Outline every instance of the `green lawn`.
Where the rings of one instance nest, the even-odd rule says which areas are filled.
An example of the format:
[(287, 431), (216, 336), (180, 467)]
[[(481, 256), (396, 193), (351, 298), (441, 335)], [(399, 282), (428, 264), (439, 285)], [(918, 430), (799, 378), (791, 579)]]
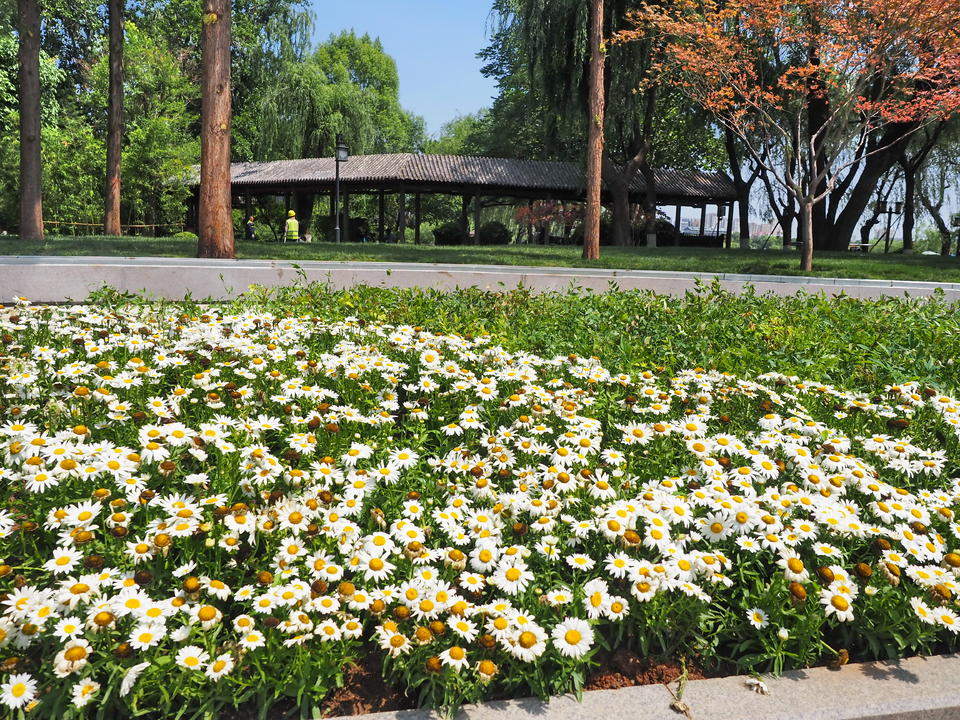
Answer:
[[(625, 248), (603, 247), (600, 261), (584, 261), (577, 246), (474, 246), (446, 247), (382, 244), (324, 243), (302, 244), (248, 243), (238, 242), (237, 249), (238, 258), (302, 260), (347, 260), (393, 262), (421, 262), (584, 267), (792, 275), (809, 274), (820, 276), (960, 282), (960, 259), (936, 256), (884, 254), (820, 253), (815, 257), (813, 273), (800, 273), (797, 252), (666, 248)], [(13, 237), (1, 237), (0, 255), (82, 255), (191, 257), (196, 251), (193, 243), (166, 238), (51, 237), (41, 243), (24, 243)]]

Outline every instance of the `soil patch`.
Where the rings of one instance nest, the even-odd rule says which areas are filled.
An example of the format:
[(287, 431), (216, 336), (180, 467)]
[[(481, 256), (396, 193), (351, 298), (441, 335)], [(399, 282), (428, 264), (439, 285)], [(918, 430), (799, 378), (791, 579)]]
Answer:
[(355, 665), (349, 667), (345, 672), (344, 687), (335, 690), (321, 705), (324, 715), (331, 716), (350, 715), (411, 709), (416, 707), (415, 700), (385, 682), (381, 674), (381, 660), (376, 654), (368, 653)]
[[(619, 649), (612, 652), (606, 652), (598, 654), (599, 667), (589, 674), (584, 690), (614, 689), (639, 685), (662, 684), (672, 683), (680, 677), (683, 671), (679, 663), (668, 659), (644, 658), (629, 650)], [(688, 662), (687, 667), (689, 680), (702, 679), (706, 676), (700, 668)]]

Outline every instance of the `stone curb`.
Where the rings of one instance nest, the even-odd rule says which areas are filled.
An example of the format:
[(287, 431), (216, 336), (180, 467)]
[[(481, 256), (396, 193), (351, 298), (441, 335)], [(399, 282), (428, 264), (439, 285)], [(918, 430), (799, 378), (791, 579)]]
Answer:
[[(581, 703), (572, 696), (556, 697), (545, 703), (536, 699), (500, 701), (467, 706), (456, 716), (456, 720), (666, 720), (673, 718), (699, 720), (955, 720), (960, 717), (960, 692), (956, 683), (960, 670), (960, 655), (907, 659), (894, 663), (874, 663), (852, 664), (836, 670), (821, 668), (788, 672), (778, 678), (763, 678), (770, 694), (761, 694), (751, 689), (746, 676), (689, 681), (681, 700), (690, 708), (686, 715), (671, 709), (677, 685), (654, 685), (585, 692)], [(340, 717), (331, 720), (440, 720), (433, 711), (409, 710)]]
[(601, 293), (612, 288), (651, 290), (660, 294), (679, 295), (697, 288), (698, 282), (716, 282), (731, 292), (742, 292), (748, 284), (760, 293), (791, 295), (800, 292), (829, 295), (843, 293), (851, 297), (874, 299), (899, 296), (924, 297), (940, 291), (948, 301), (960, 301), (960, 283), (952, 283), (789, 276), (555, 267), (323, 261), (213, 260), (190, 258), (123, 258), (26, 256), (0, 258), (0, 302), (7, 302), (15, 295), (22, 295), (36, 302), (60, 302), (85, 299), (90, 292), (105, 286), (167, 299), (198, 298), (221, 300), (234, 298), (253, 284), (271, 287), (290, 285), (304, 281), (325, 283), (336, 289), (364, 285), (401, 288), (422, 287), (444, 290), (471, 287), (499, 291), (522, 287), (537, 292), (576, 290)]

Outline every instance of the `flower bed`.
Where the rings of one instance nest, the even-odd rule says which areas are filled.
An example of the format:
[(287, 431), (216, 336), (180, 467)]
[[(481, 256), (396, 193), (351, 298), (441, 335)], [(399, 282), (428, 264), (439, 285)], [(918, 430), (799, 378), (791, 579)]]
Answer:
[(954, 601), (960, 562), (955, 511), (960, 495), (956, 469), (960, 402), (913, 382), (862, 394), (772, 373), (749, 379), (707, 370), (619, 372), (591, 358), (508, 352), (487, 338), (439, 335), (414, 327), (246, 310), (166, 306), (21, 308), (0, 310), (3, 482), (9, 499), (0, 514), (1, 703), (42, 718), (89, 712), (204, 715), (244, 703), (263, 712), (280, 698), (307, 714), (341, 683), (348, 663), (380, 654), (386, 679), (412, 691), (421, 703), (447, 708), (495, 694), (546, 695), (581, 689), (596, 654), (616, 649), (756, 671), (953, 649), (960, 624)]

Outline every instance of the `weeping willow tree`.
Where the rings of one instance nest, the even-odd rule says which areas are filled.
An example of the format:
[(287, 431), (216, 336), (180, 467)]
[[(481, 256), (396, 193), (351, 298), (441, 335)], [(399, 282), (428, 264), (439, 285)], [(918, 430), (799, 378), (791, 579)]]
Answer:
[[(603, 158), (604, 183), (613, 200), (615, 244), (629, 244), (631, 219), (629, 188), (639, 173), (644, 177), (647, 191), (644, 201), (645, 235), (655, 241), (656, 193), (653, 170), (669, 161), (675, 167), (698, 167), (706, 157), (711, 166), (722, 149), (709, 129), (707, 119), (678, 94), (650, 85), (638, 91), (656, 57), (656, 47), (643, 41), (629, 44), (606, 43), (604, 75), (605, 135)], [(555, 147), (577, 148), (582, 155), (588, 126), (589, 4), (578, 0), (495, 0), (493, 10), (497, 23), (497, 40), (501, 49), (487, 48), (487, 56), (503, 53), (500, 64), (491, 61), (490, 67), (499, 69), (502, 75), (524, 71), (537, 98), (543, 103), (544, 142)], [(607, 0), (604, 11), (604, 37), (609, 40), (620, 31), (636, 27), (627, 21), (627, 13), (643, 4), (637, 0)], [(690, 153), (690, 146), (698, 146), (698, 153)]]
[[(348, 31), (333, 36), (304, 58), (287, 62), (281, 71), (283, 83), (274, 83), (262, 98), (259, 108), (262, 134), (257, 152), (258, 160), (332, 157), (337, 134), (342, 133), (353, 154), (408, 151), (415, 150), (423, 135), (422, 122), (403, 110), (399, 101), (399, 78), (395, 62), (384, 50), (380, 41)], [(310, 226), (314, 198), (312, 194), (297, 194), (293, 200), (303, 229)]]

